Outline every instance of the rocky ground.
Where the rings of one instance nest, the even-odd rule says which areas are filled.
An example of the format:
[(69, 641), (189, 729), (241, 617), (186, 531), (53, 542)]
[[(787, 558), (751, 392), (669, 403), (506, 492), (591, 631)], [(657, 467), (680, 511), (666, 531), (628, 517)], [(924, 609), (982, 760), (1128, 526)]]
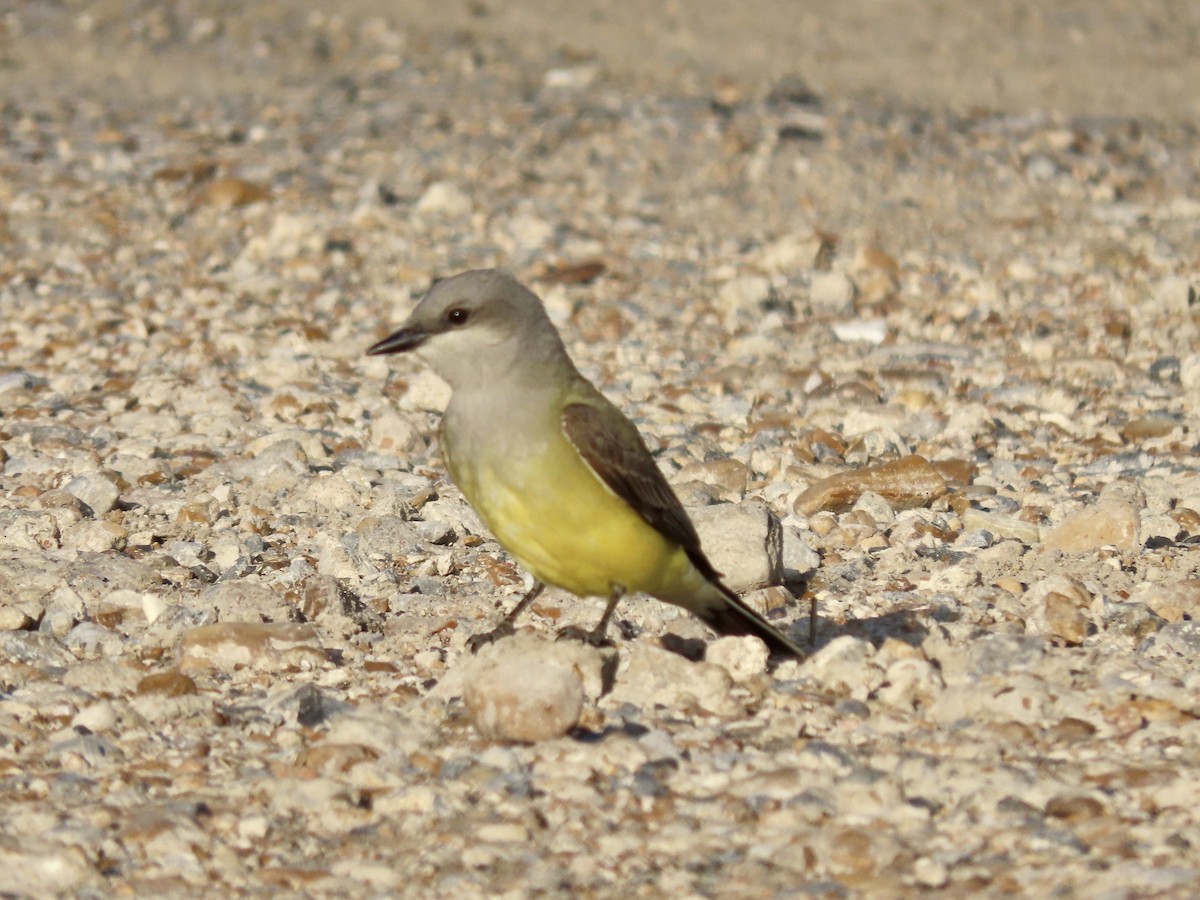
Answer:
[[(673, 7), (635, 30), (605, 3), (582, 16), (548, 0), (505, 12), (485, 5), (353, 4), (337, 17), (289, 4), (107, 2), (0, 6), (0, 892), (15, 895), (309, 895), (890, 896), (905, 893), (1192, 897), (1200, 888), (1200, 556), (1200, 303), (1200, 150), (1195, 121), (1196, 12), (1150, 3), (1063, 4), (1047, 18), (1012, 0), (1001, 5), (1013, 35), (988, 44), (986, 21), (911, 2), (873, 22), (874, 3), (823, 4), (791, 57), (768, 53), (788, 4), (756, 0), (752, 22), (694, 24)], [(715, 639), (680, 611), (640, 598), (624, 604), (615, 652), (543, 640), (564, 623), (592, 624), (600, 604), (548, 591), (518, 637), (472, 657), (464, 647), (524, 590), (522, 576), (448, 483), (435, 434), (446, 389), (414, 360), (364, 357), (436, 277), (487, 264), (509, 268), (541, 294), (582, 369), (638, 422), (733, 584), (813, 655), (770, 667), (754, 639)], [(545, 704), (515, 709), (503, 688), (524, 682)], [(970, 69), (972, 46), (1005, 80)]]

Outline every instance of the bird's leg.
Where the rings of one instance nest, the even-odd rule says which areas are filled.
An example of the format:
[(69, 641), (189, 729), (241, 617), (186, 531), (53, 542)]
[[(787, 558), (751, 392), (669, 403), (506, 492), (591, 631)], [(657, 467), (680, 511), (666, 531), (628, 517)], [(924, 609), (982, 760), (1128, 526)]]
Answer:
[(556, 640), (568, 639), (579, 640), (593, 647), (601, 647), (612, 646), (612, 642), (607, 637), (607, 631), (611, 618), (627, 590), (621, 585), (613, 585), (612, 593), (600, 620), (594, 628), (589, 631), (576, 626), (569, 626), (559, 629)]
[(468, 639), (467, 646), (472, 654), (477, 653), (480, 648), (499, 639), (514, 634), (514, 620), (541, 594), (545, 587), (544, 583), (540, 581), (535, 581), (530, 589), (514, 607), (491, 631), (475, 635)]

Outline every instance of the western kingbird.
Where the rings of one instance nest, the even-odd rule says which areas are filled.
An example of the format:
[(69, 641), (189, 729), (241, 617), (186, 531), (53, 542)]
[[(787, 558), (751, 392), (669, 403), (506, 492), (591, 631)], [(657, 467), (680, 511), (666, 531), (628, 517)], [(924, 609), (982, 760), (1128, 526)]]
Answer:
[(442, 418), (443, 448), (451, 476), (497, 539), (537, 580), (494, 631), (471, 640), (471, 650), (513, 631), (513, 621), (550, 583), (577, 595), (609, 598), (602, 617), (593, 630), (563, 629), (566, 635), (604, 644), (609, 620), (623, 595), (638, 591), (685, 608), (722, 634), (756, 634), (774, 652), (804, 656), (801, 648), (770, 625), (724, 585), (703, 551), (695, 528), (652, 457), (635, 426), (576, 369), (538, 297), (506, 273), (476, 269), (436, 283), (398, 331), (368, 348), (371, 355), (412, 351), (451, 386), (452, 396)]

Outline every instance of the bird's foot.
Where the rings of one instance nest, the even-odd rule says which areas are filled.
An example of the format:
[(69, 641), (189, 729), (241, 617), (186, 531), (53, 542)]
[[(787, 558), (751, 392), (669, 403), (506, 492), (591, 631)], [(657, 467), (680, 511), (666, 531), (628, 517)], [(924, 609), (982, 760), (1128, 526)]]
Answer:
[(613, 647), (614, 643), (608, 638), (604, 632), (597, 629), (588, 630), (578, 626), (566, 626), (558, 630), (555, 641), (564, 640), (572, 640), (579, 641), (589, 646), (597, 648), (604, 648)]
[(474, 655), (483, 647), (514, 634), (515, 629), (511, 621), (506, 619), (490, 631), (471, 636), (466, 643), (467, 649)]

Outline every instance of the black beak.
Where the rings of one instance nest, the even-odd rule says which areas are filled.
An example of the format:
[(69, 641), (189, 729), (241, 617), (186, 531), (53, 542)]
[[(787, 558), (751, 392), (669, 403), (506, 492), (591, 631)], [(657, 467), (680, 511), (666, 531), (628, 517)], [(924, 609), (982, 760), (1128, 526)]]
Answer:
[(429, 336), (428, 332), (415, 328), (402, 328), (371, 346), (367, 351), (367, 355), (379, 355), (399, 353), (412, 350), (420, 346)]

